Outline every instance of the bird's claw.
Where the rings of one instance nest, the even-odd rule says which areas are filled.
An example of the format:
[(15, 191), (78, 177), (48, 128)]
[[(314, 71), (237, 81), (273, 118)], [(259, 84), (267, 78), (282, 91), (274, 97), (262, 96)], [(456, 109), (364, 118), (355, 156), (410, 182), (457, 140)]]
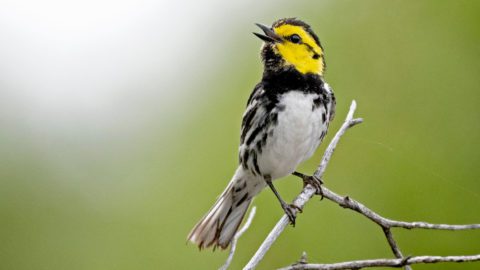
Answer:
[(316, 190), (316, 194), (321, 195), (322, 195), (322, 189), (321, 185), (323, 184), (323, 181), (320, 179), (314, 176), (305, 176), (305, 178), (303, 178), (304, 183), (304, 187), (309, 184), (313, 186)]
[(323, 200), (323, 191), (321, 186), (323, 183), (323, 181), (319, 178), (313, 175), (311, 176), (307, 175), (297, 172), (295, 172), (294, 175), (299, 177), (302, 178), (304, 186), (304, 187), (309, 184), (313, 186), (316, 190), (316, 194), (321, 196), (321, 200)]
[(285, 203), (281, 205), (285, 213), (289, 219), (292, 226), (295, 226), (296, 215), (297, 211), (301, 213), (303, 212), (302, 208), (299, 207), (294, 204), (289, 204)]

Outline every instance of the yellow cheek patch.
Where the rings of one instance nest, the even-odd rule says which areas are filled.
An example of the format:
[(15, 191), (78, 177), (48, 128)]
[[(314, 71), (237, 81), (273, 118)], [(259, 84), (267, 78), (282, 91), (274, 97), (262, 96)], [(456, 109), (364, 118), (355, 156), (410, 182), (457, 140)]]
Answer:
[[(314, 54), (321, 56), (323, 55), (323, 51), (316, 43), (312, 36), (300, 26), (285, 24), (278, 27), (274, 28), (275, 33), (280, 36), (287, 39), (282, 43), (277, 43), (276, 48), (285, 61), (292, 65), (300, 72), (304, 74), (309, 73), (316, 73), (322, 75), (324, 67), (323, 57), (313, 58)], [(299, 35), (303, 44), (294, 44), (286, 38), (294, 34)]]

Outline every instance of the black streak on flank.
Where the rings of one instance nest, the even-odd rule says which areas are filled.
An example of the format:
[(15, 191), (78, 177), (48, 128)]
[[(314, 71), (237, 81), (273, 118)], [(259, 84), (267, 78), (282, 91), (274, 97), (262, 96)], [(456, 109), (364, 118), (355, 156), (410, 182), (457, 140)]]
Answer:
[(320, 141), (322, 141), (324, 138), (326, 134), (325, 130), (324, 132), (323, 130), (320, 137)]
[(262, 140), (258, 140), (256, 144), (256, 147), (259, 154), (263, 153), (262, 152)]
[(265, 146), (267, 141), (268, 136), (267, 132), (265, 132), (262, 138), (261, 143), (262, 141), (262, 146)]
[(235, 207), (237, 207), (243, 203), (247, 198), (248, 196), (248, 192), (246, 192), (242, 198), (235, 204)]
[(324, 111), (322, 114), (322, 120), (324, 124), (326, 121), (326, 114)]
[(251, 127), (252, 121), (256, 113), (258, 107), (256, 106), (247, 111), (247, 112), (244, 117), (242, 123), (242, 125), (241, 142), (242, 145), (244, 141), (246, 136)]
[(252, 161), (254, 166), (254, 170), (256, 173), (257, 174), (253, 173), (256, 175), (261, 175), (257, 159), (257, 154), (253, 149), (252, 152), (253, 161)]
[(241, 191), (246, 188), (246, 181), (242, 179), (243, 180), (239, 180), (242, 181), (241, 184), (239, 184), (235, 185), (234, 190), (233, 189), (234, 193), (239, 193), (237, 192)]
[(319, 106), (323, 104), (323, 101), (321, 96), (316, 97), (313, 101), (312, 107), (312, 111), (313, 111), (319, 107)]
[(278, 114), (276, 113), (272, 114), (271, 115), (271, 121), (270, 125), (272, 125), (276, 126), (278, 122)]
[(241, 188), (243, 189), (246, 188), (247, 184), (245, 180), (244, 180)]
[(246, 145), (250, 145), (257, 137), (258, 134), (263, 130), (267, 130), (270, 125), (276, 125), (278, 121), (278, 115), (279, 114), (271, 112), (266, 118), (265, 116), (265, 120), (261, 123), (251, 132), (246, 141)]
[(249, 137), (248, 138), (246, 142), (246, 145), (250, 145), (256, 137), (259, 132), (263, 129), (264, 129), (264, 124), (259, 126), (254, 130), (253, 130)]
[(249, 149), (245, 149), (243, 155), (243, 160), (242, 164), (244, 169), (248, 169), (248, 165), (249, 153)]

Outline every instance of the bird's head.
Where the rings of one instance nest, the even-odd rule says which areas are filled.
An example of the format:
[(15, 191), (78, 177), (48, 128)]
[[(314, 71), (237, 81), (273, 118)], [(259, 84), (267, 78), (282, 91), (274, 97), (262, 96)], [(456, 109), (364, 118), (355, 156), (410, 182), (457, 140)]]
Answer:
[(318, 38), (309, 25), (302, 21), (294, 18), (289, 18), (285, 19), (281, 19), (273, 23), (271, 27), (259, 24), (255, 24), (263, 30), (263, 34), (253, 33), (265, 42), (262, 48), (262, 57), (266, 71), (275, 71), (292, 68), (303, 74), (315, 74), (322, 75), (325, 69), (325, 65), (323, 49)]

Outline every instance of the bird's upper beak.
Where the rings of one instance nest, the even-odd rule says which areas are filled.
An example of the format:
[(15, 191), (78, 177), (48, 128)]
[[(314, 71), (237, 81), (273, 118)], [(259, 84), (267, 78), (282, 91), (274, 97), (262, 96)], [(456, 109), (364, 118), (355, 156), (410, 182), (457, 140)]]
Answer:
[(284, 40), (279, 36), (270, 28), (264, 25), (257, 23), (256, 24), (260, 29), (262, 29), (265, 34), (253, 33), (255, 35), (265, 42), (273, 42), (271, 43), (277, 42), (281, 42)]

